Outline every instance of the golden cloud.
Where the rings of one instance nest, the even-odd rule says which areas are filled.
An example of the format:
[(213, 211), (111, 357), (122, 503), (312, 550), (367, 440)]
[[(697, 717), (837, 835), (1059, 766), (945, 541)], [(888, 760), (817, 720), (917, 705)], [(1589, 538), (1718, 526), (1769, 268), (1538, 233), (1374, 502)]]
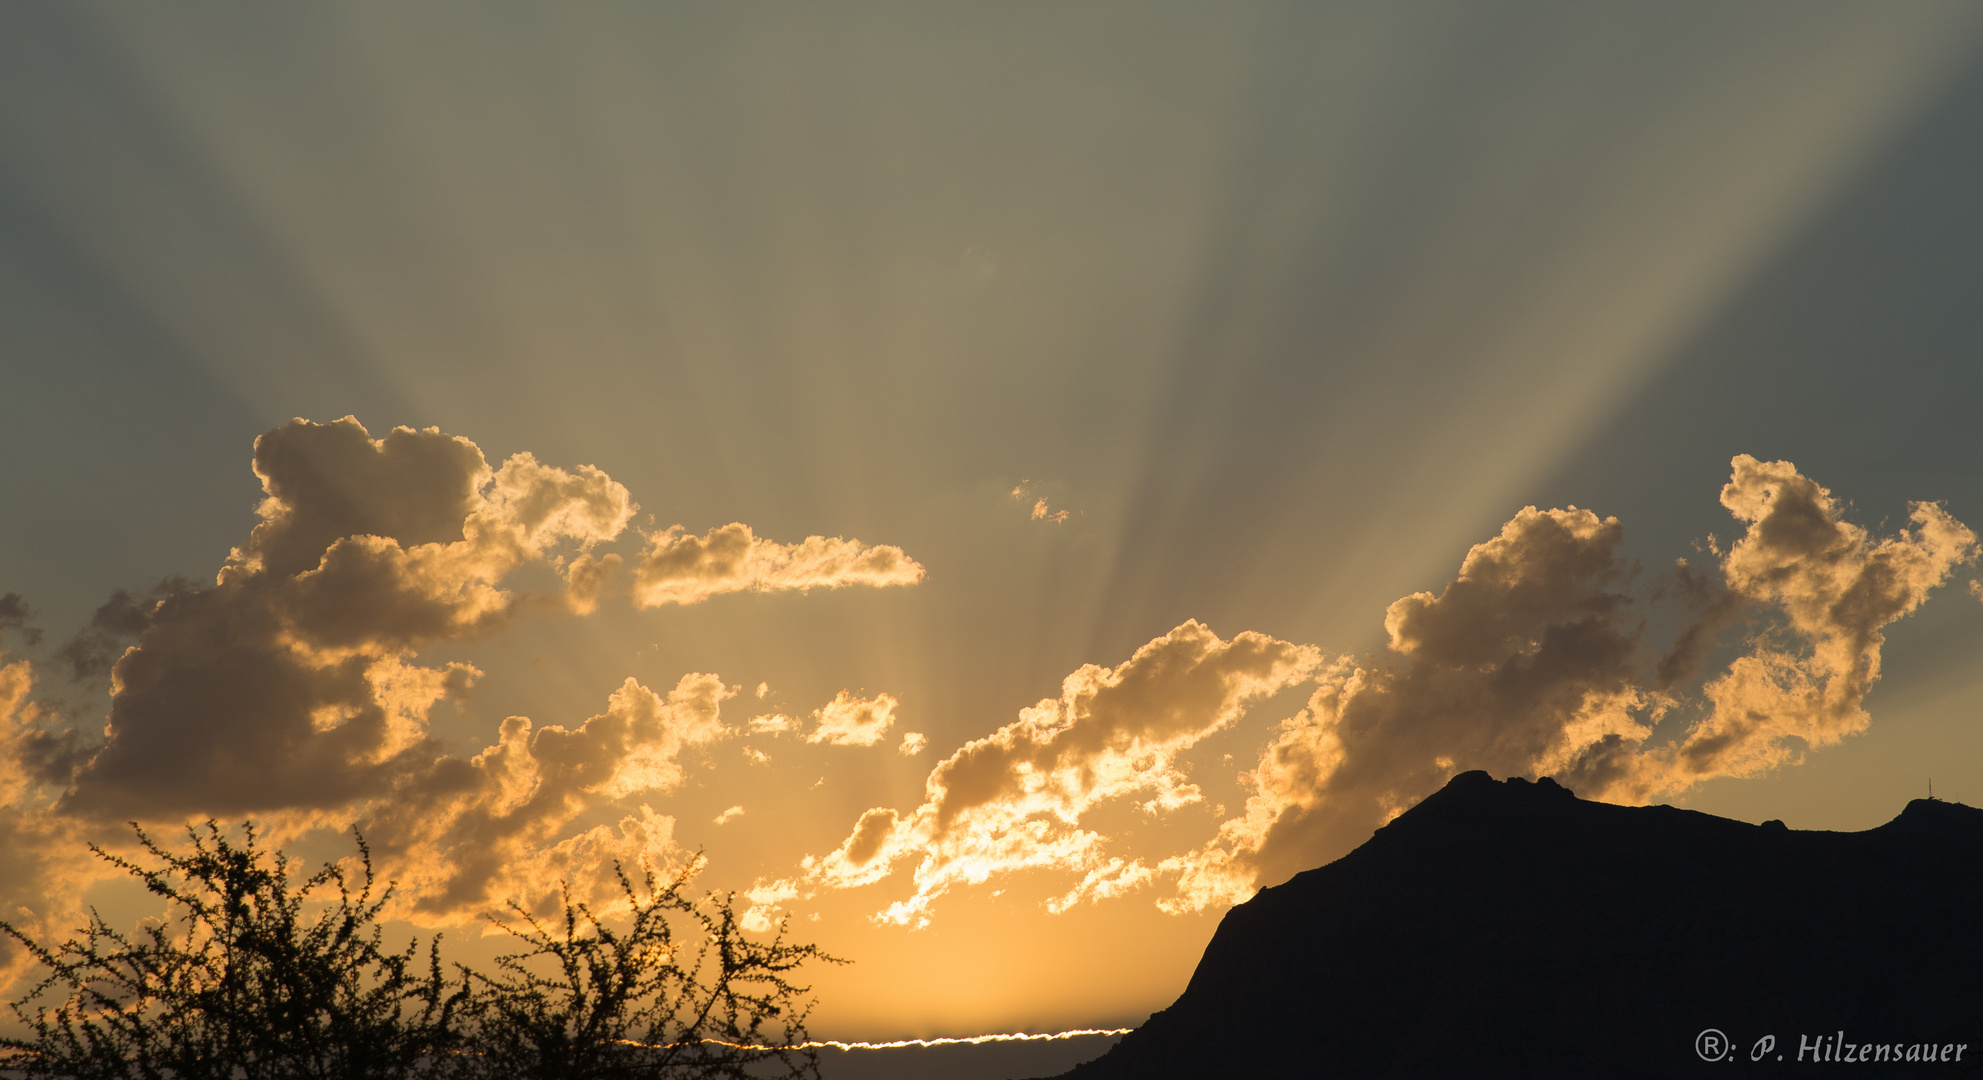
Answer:
[[(1495, 539), (1473, 548), (1445, 592), (1401, 598), (1386, 613), (1394, 660), (1336, 664), (1324, 672), (1306, 710), (1282, 724), (1247, 779), (1252, 789), (1244, 814), (1226, 822), (1205, 847), (1159, 864), (1179, 881), (1168, 907), (1192, 909), (1244, 900), (1257, 885), (1346, 852), (1377, 826), (1461, 770), (1484, 769), (1501, 775), (1554, 775), (1587, 796), (1628, 803), (1680, 792), (1710, 778), (1751, 776), (1865, 729), (1864, 698), (1879, 674), (1882, 627), (1911, 612), (1977, 550), (1975, 535), (1936, 504), (1914, 503), (1910, 527), (1880, 541), (1842, 518), (1836, 500), (1787, 462), (1764, 463), (1746, 455), (1735, 458), (1720, 500), (1747, 529), (1722, 558), (1718, 582), (1679, 564), (1677, 579), (1703, 613), (1656, 664), (1645, 654), (1643, 608), (1623, 588), (1631, 572), (1619, 554), (1619, 524), (1586, 511), (1524, 509)], [(1665, 741), (1654, 740), (1657, 722), (1683, 704), (1669, 689), (1675, 670), (1696, 663), (1719, 631), (1744, 613), (1760, 621), (1726, 670), (1703, 685), (1705, 713)]]
[[(1025, 868), (1046, 868), (1079, 875), (1046, 905), (1051, 912), (1168, 880), (1175, 887), (1157, 903), (1178, 912), (1242, 902), (1262, 884), (1338, 856), (1461, 770), (1558, 777), (1587, 796), (1631, 803), (1684, 790), (1708, 778), (1750, 776), (1865, 729), (1864, 698), (1879, 675), (1883, 627), (1914, 610), (1978, 549), (1973, 533), (1936, 504), (1914, 503), (1909, 527), (1882, 539), (1843, 519), (1836, 499), (1790, 464), (1737, 457), (1720, 501), (1746, 528), (1710, 575), (1680, 562), (1666, 585), (1695, 613), (1662, 656), (1649, 643), (1650, 602), (1624, 552), (1621, 523), (1580, 508), (1520, 511), (1492, 538), (1471, 548), (1444, 589), (1405, 596), (1386, 609), (1387, 653), (1361, 662), (1249, 633), (1224, 643), (1194, 621), (1174, 629), (1113, 670), (1090, 665), (1068, 677), (1060, 700), (1045, 700), (990, 736), (967, 743), (930, 772), (923, 805), (907, 813), (880, 807), (863, 814), (838, 850), (805, 860), (799, 877), (762, 886), (766, 898), (874, 884), (913, 861), (915, 890), (877, 917), (921, 926), (945, 891)], [(1306, 707), (1276, 726), (1244, 782), (1248, 801), (1201, 846), (1168, 856), (1110, 854), (1108, 838), (1082, 825), (1086, 812), (1105, 799), (1132, 798), (1159, 814), (1200, 798), (1176, 766), (1183, 752), (1267, 694), (1313, 679)], [(1732, 661), (1690, 696), (1679, 685), (1738, 621), (1747, 627)]]
[(900, 702), (884, 692), (871, 699), (858, 698), (843, 688), (833, 700), (814, 712), (815, 728), (806, 737), (807, 742), (837, 745), (872, 746), (884, 737), (894, 722), (894, 713)]
[(802, 881), (765, 886), (774, 893), (849, 887), (883, 880), (903, 861), (916, 860), (914, 894), (877, 916), (887, 922), (926, 924), (932, 901), (957, 885), (1029, 868), (1089, 871), (1106, 866), (1104, 838), (1079, 824), (1088, 810), (1105, 801), (1134, 798), (1156, 813), (1198, 801), (1199, 792), (1174, 765), (1179, 753), (1237, 720), (1252, 704), (1309, 678), (1321, 659), (1316, 650), (1247, 631), (1226, 642), (1193, 620), (1141, 647), (1128, 661), (1111, 669), (1088, 664), (1065, 678), (1060, 698), (1043, 700), (991, 735), (971, 742), (934, 767), (926, 782), (926, 802), (907, 815), (882, 807), (866, 812), (838, 851), (806, 860)]
[(665, 698), (630, 678), (609, 697), (606, 709), (573, 729), (551, 724), (537, 729), (523, 716), (504, 720), (498, 742), (468, 760), (441, 758), (424, 771), (404, 777), (387, 795), (373, 802), (360, 823), (377, 850), (396, 863), (421, 915), (445, 918), (473, 917), (498, 897), (519, 896), (549, 903), (553, 883), (564, 877), (584, 896), (594, 886), (609, 885), (611, 861), (668, 863), (680, 860), (672, 841), (673, 820), (645, 806), (616, 830), (601, 826), (559, 842), (556, 835), (583, 810), (601, 800), (670, 793), (684, 781), (683, 750), (732, 735), (721, 719), (721, 704), (738, 692), (713, 674), (687, 674)]
[(668, 604), (693, 605), (720, 594), (744, 591), (760, 592), (841, 588), (854, 585), (877, 587), (915, 584), (924, 578), (925, 569), (897, 546), (865, 544), (857, 540), (811, 536), (797, 544), (783, 544), (758, 537), (744, 523), (731, 523), (697, 537), (676, 526), (648, 536), (648, 545), (635, 565), (634, 600), (638, 607), (651, 608)]
[(234, 550), (211, 588), (185, 587), (165, 593), (144, 611), (136, 642), (114, 664), (107, 740), (76, 775), (64, 809), (121, 818), (335, 807), (382, 792), (401, 774), (431, 761), (437, 751), (426, 735), (427, 714), (441, 698), (461, 691), (479, 674), (466, 665), (420, 666), (410, 658), (422, 645), (483, 634), (513, 618), (517, 601), (501, 581), (520, 565), (546, 560), (559, 545), (583, 550), (619, 535), (635, 509), (625, 489), (592, 466), (561, 470), (519, 453), (493, 471), (472, 442), (437, 431), (400, 428), (375, 441), (358, 421), (349, 417), (327, 425), (298, 420), (257, 438), (253, 465), (266, 493), (247, 544)]
[[(626, 489), (595, 467), (558, 468), (521, 452), (492, 468), (474, 442), (438, 431), (396, 428), (377, 440), (353, 417), (323, 424), (297, 419), (256, 439), (252, 466), (265, 491), (255, 526), (207, 587), (177, 579), (139, 597), (120, 591), (58, 656), (82, 679), (110, 674), (110, 713), (100, 742), (51, 720), (31, 700), (31, 664), (0, 657), (0, 909), (58, 910), (90, 869), (69, 856), (84, 821), (256, 815), (278, 835), (318, 825), (362, 824), (414, 915), (433, 921), (465, 918), (499, 896), (547, 897), (547, 883), (569, 878), (581, 897), (610, 882), (612, 861), (677, 861), (672, 818), (643, 805), (617, 823), (563, 836), (576, 817), (613, 800), (672, 791), (683, 781), (685, 750), (729, 735), (719, 705), (737, 692), (712, 674), (688, 674), (665, 696), (627, 679), (599, 713), (573, 729), (509, 717), (495, 744), (468, 759), (446, 754), (428, 730), (434, 705), (464, 692), (481, 673), (465, 663), (422, 662), (420, 650), (486, 635), (548, 600), (512, 591), (511, 575), (530, 565), (561, 574), (564, 608), (583, 614), (620, 585), (623, 557), (595, 550), (621, 536), (637, 508)], [(652, 539), (634, 574), (650, 607), (685, 572), (706, 592), (912, 583), (923, 569), (899, 549), (814, 537), (793, 546), (760, 541), (741, 523), (680, 543)], [(871, 745), (893, 724), (894, 699), (843, 696), (817, 714), (817, 740)], [(0, 632), (33, 643), (26, 607), (12, 594), (0, 598)]]

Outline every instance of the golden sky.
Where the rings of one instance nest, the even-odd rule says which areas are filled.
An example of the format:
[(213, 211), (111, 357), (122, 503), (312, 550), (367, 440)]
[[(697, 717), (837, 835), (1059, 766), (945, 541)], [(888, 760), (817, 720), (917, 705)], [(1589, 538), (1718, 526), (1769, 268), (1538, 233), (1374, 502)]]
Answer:
[(614, 860), (707, 858), (702, 881), (855, 964), (818, 973), (817, 1035), (868, 1038), (1132, 1024), (1175, 997), (1226, 907), (1348, 849), (1459, 770), (1558, 777), (1585, 797), (1679, 805), (1806, 828), (1869, 828), (1920, 794), (1983, 801), (1976, 526), (1983, 518), (1977, 398), (1983, 19), (1967, 4), (1094, 5), (691, 9), (604, 3), (566, 6), (90, 5), (0, 11), (0, 702), (0, 902), (10, 919), (55, 927), (84, 900), (142, 912), (79, 853), (124, 823), (255, 818), (300, 852), (332, 854), (356, 824), (400, 883), (402, 927), (445, 928), (465, 958), (496, 949), (470, 928), (502, 899), (597, 887)]

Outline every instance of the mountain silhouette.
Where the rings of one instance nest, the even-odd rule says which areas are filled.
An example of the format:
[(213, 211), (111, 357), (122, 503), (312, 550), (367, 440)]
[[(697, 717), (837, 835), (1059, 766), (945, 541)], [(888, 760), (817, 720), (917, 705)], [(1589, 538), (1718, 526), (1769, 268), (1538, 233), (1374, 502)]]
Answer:
[(1791, 830), (1774, 821), (1759, 826), (1665, 806), (1626, 807), (1581, 800), (1547, 777), (1533, 783), (1470, 771), (1394, 820), (1349, 855), (1261, 893), (1227, 913), (1183, 995), (1103, 1055), (1064, 1074), (1067, 1080), (1263, 1077), (1720, 1077), (1849, 1073), (1858, 1077), (1967, 1075), (1983, 1053), (1983, 810), (1937, 800), (1913, 800), (1894, 821), (1857, 834)]

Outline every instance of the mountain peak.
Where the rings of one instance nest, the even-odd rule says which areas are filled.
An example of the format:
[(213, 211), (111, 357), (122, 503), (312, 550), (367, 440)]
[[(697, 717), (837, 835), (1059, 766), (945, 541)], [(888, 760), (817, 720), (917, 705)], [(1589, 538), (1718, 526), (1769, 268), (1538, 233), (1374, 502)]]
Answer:
[[(1103, 1057), (1068, 1074), (1074, 1080), (1300, 1076), (1729, 1076), (1771, 1063), (1746, 1057), (1767, 1035), (1795, 1061), (1799, 1036), (1973, 1044), (1965, 1058), (1983, 1053), (1983, 986), (1972, 974), (1983, 965), (1983, 928), (1973, 915), (1983, 895), (1983, 809), (1917, 799), (1886, 825), (1859, 833), (1790, 830), (1779, 821), (1755, 825), (1665, 806), (1627, 807), (1582, 800), (1552, 779), (1496, 778), (1476, 771), (1459, 774), (1341, 859), (1266, 890), (1227, 914), (1183, 995)], [(1694, 1039), (1711, 1027), (1740, 1042), (1741, 1059), (1702, 1060)]]

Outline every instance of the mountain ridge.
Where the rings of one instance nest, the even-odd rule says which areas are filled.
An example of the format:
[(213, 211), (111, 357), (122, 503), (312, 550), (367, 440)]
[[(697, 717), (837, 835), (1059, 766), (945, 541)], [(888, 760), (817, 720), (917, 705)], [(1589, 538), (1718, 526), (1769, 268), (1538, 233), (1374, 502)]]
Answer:
[[(1943, 800), (1915, 799), (1887, 824), (1856, 833), (1789, 830), (1780, 820), (1756, 825), (1669, 806), (1628, 807), (1583, 800), (1550, 779), (1503, 781), (1464, 772), (1340, 859), (1267, 889), (1227, 913), (1181, 997), (1101, 1057), (1064, 1074), (1065, 1080), (1187, 1077), (1670, 1076), (1805, 1072), (1837, 1064), (1849, 1045), (1950, 1049), (1964, 1043), (1960, 1062), (1892, 1066), (1953, 1074), (1983, 1051), (1983, 811)], [(1727, 1044), (1699, 1041), (1714, 1030)]]

